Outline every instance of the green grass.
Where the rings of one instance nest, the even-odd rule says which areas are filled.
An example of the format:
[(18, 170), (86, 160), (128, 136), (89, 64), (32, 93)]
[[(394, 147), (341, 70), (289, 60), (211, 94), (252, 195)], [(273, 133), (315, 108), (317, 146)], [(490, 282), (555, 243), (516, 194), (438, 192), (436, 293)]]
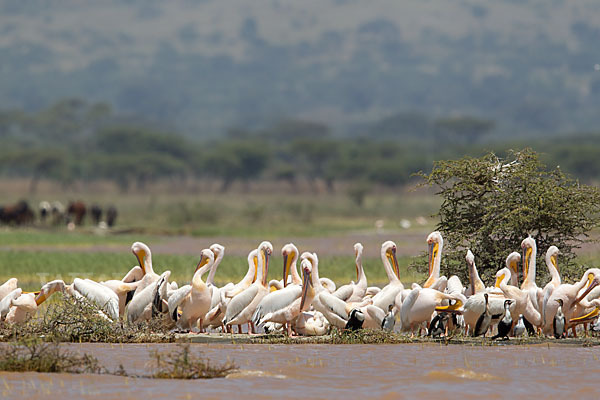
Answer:
[[(42, 284), (55, 279), (62, 279), (69, 284), (76, 277), (93, 279), (98, 281), (112, 279), (121, 279), (129, 269), (138, 264), (136, 258), (131, 253), (102, 253), (47, 251), (0, 251), (0, 282), (16, 276), (19, 280), (19, 285), (25, 290), (37, 290)], [(183, 284), (190, 282), (199, 257), (187, 255), (161, 255), (153, 255), (154, 270), (158, 273), (168, 270), (172, 271), (171, 279)], [(339, 285), (355, 280), (354, 256), (321, 257), (319, 265), (321, 276), (331, 278)], [(245, 274), (248, 267), (246, 257), (234, 256), (226, 256), (215, 276), (216, 284), (222, 285), (228, 282), (238, 282)], [(368, 259), (362, 261), (370, 284), (385, 284), (387, 278), (380, 259)], [(402, 281), (407, 283), (423, 280), (424, 276), (407, 269), (410, 258), (399, 258)], [(281, 279), (283, 259), (275, 254), (271, 261), (269, 271), (269, 279)]]
[[(0, 231), (0, 247), (20, 248), (21, 247), (26, 248), (32, 246), (51, 246), (56, 248), (80, 246), (82, 247), (100, 245), (110, 246), (113, 245), (123, 245), (123, 243), (132, 243), (136, 241), (141, 241), (148, 240), (149, 236), (132, 235), (122, 234), (116, 235), (100, 231), (97, 233), (91, 228), (84, 231), (69, 231), (65, 228), (58, 228), (50, 230), (42, 230), (34, 228), (21, 228), (17, 229), (4, 227)], [(154, 237), (152, 239), (155, 243), (160, 238)]]

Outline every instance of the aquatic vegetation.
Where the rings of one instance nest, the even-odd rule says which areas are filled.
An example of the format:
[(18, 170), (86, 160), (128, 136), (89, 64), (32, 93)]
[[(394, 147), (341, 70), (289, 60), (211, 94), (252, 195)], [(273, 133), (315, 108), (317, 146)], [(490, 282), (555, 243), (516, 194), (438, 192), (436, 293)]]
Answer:
[(58, 373), (62, 372), (71, 373), (105, 373), (106, 371), (99, 363), (95, 357), (87, 354), (82, 354), (66, 351), (61, 349), (58, 343), (45, 343), (38, 340), (27, 339), (27, 340), (13, 343), (0, 347), (0, 370), (4, 371), (23, 372), (30, 371), (52, 373)]
[(75, 301), (71, 296), (57, 292), (57, 299), (49, 304), (45, 312), (23, 324), (0, 324), (0, 341), (12, 341), (25, 340), (33, 338), (45, 341), (68, 342), (138, 343), (159, 342), (174, 342), (175, 336), (169, 332), (170, 328), (162, 319), (154, 319), (143, 323), (128, 324), (123, 321), (111, 321), (101, 314), (96, 306), (83, 299)]
[(195, 355), (191, 353), (189, 344), (181, 344), (176, 351), (169, 353), (154, 351), (150, 354), (153, 359), (151, 366), (153, 369), (152, 378), (168, 379), (204, 379), (224, 377), (238, 369), (236, 365), (230, 362), (224, 364), (218, 365), (211, 364), (209, 360), (201, 355)]

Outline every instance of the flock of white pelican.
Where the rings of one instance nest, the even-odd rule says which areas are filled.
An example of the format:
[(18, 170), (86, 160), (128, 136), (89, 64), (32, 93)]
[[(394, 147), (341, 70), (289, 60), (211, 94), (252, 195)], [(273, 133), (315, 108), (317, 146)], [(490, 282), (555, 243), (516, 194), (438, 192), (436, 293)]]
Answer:
[[(274, 248), (267, 240), (248, 254), (248, 271), (240, 281), (219, 287), (214, 283), (215, 274), (225, 254), (225, 248), (217, 243), (202, 251), (190, 283), (180, 287), (176, 282), (170, 280), (170, 270), (158, 275), (153, 268), (150, 248), (142, 242), (134, 242), (131, 249), (140, 264), (131, 269), (122, 279), (101, 282), (76, 278), (70, 285), (59, 279), (47, 283), (37, 292), (23, 292), (15, 277), (0, 286), (0, 319), (10, 323), (21, 323), (32, 317), (40, 304), (57, 291), (67, 292), (75, 302), (83, 298), (96, 305), (104, 318), (132, 322), (161, 318), (171, 322), (175, 330), (186, 332), (233, 331), (236, 325), (239, 334), (247, 323), (249, 333), (282, 331), (290, 335), (325, 335), (333, 327), (344, 329), (368, 328), (440, 336), (463, 330), (465, 335), (478, 336), (493, 335), (493, 339), (524, 335), (526, 328), (532, 334), (543, 334), (559, 338), (567, 336), (569, 329), (575, 337), (577, 325), (593, 323), (592, 330), (600, 329), (597, 319), (600, 309), (600, 269), (592, 268), (586, 270), (579, 281), (573, 284), (562, 283), (557, 262), (559, 249), (553, 245), (546, 251), (545, 262), (552, 278), (543, 288), (536, 285), (536, 241), (531, 237), (525, 238), (521, 244), (523, 255), (515, 251), (506, 257), (506, 267), (497, 271), (495, 285), (487, 287), (479, 277), (473, 253), (467, 250), (466, 259), (469, 281), (466, 288), (457, 276), (440, 276), (443, 241), (440, 232), (432, 232), (427, 238), (429, 257), (429, 275), (423, 285), (414, 283), (406, 289), (401, 281), (395, 243), (389, 240), (382, 244), (380, 255), (389, 283), (383, 287), (369, 286), (362, 262), (363, 245), (359, 243), (354, 244), (357, 280), (339, 287), (331, 280), (320, 276), (318, 255), (311, 252), (300, 253), (294, 244), (288, 243), (280, 250), (283, 257), (283, 275), (281, 280), (266, 280)], [(521, 261), (523, 274), (520, 286), (518, 266)]]

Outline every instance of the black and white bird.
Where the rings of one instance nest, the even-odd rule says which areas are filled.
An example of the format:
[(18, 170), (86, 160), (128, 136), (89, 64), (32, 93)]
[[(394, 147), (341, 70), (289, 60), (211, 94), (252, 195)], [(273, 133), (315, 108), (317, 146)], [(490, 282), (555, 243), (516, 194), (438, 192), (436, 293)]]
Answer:
[(594, 333), (599, 333), (600, 331), (600, 318), (598, 318), (595, 323), (591, 325), (591, 331)]
[(565, 333), (565, 327), (566, 323), (564, 314), (562, 310), (563, 303), (563, 299), (555, 299), (560, 304), (556, 312), (553, 322), (553, 328), (554, 338), (558, 339), (563, 337)]
[(364, 321), (365, 317), (363, 313), (358, 309), (352, 309), (349, 315), (349, 318), (346, 324), (345, 329), (348, 329), (354, 331), (362, 328)]
[(524, 335), (526, 330), (525, 323), (524, 325), (523, 319), (523, 315), (521, 314), (520, 313), (518, 321), (514, 328), (514, 332), (513, 333), (515, 337), (520, 337)]
[(513, 321), (510, 312), (510, 307), (514, 300), (510, 299), (506, 299), (504, 302), (504, 312), (502, 318), (498, 323), (498, 330), (497, 334), (492, 337), (492, 341), (498, 338), (504, 338), (508, 339), (508, 336), (512, 327)]
[(382, 323), (382, 329), (387, 331), (391, 331), (394, 329), (395, 323), (395, 316), (393, 310), (394, 305), (390, 304), (388, 308), (388, 314), (383, 318)]
[(477, 321), (473, 334), (474, 337), (478, 336), (485, 335), (491, 323), (492, 317), (489, 306), (489, 299), (488, 292), (484, 294), (485, 303), (485, 307), (484, 311), (480, 316)]
[(434, 317), (431, 322), (429, 326), (428, 332), (427, 336), (438, 337), (445, 333), (446, 325), (450, 317), (448, 313), (444, 312), (441, 312)]

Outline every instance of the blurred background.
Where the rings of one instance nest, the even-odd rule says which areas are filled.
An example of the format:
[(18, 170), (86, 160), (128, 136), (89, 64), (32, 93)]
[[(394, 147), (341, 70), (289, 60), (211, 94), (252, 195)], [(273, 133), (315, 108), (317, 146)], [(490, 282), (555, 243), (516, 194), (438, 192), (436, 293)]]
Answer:
[[(113, 232), (156, 235), (241, 236), (250, 238), (328, 236), (360, 232), (375, 235), (376, 240), (405, 231), (414, 232), (419, 252), (427, 231), (433, 228), (439, 200), (428, 190), (414, 190), (416, 171), (430, 172), (434, 161), (530, 147), (538, 151), (549, 168), (557, 166), (584, 182), (596, 184), (600, 167), (600, 3), (594, 0), (454, 0), (382, 1), (322, 0), (291, 2), (275, 0), (237, 1), (43, 1), (0, 1), (0, 204), (15, 206), (21, 198), (27, 202), (39, 227), (39, 203), (83, 201), (88, 209), (87, 226), (97, 225), (88, 216), (92, 204), (103, 208), (102, 222), (110, 205), (119, 211)], [(343, 248), (351, 256), (352, 242)]]

